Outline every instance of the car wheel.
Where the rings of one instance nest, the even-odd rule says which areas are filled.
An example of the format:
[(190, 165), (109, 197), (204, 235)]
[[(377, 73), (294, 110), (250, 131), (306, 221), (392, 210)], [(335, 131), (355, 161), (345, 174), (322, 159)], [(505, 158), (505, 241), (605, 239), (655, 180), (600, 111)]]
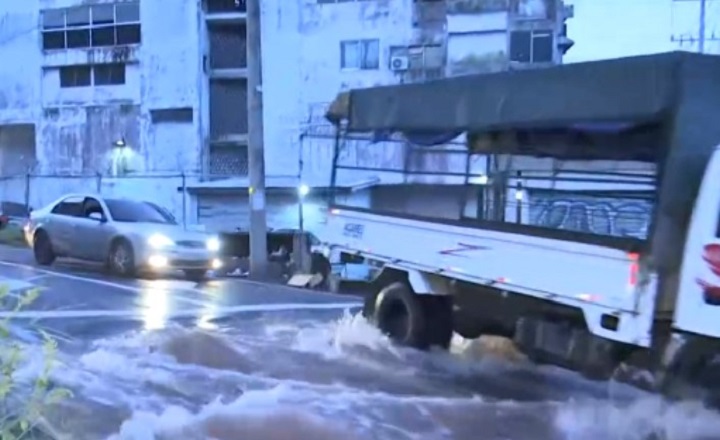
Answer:
[(118, 240), (112, 246), (108, 258), (108, 266), (113, 274), (120, 276), (125, 277), (134, 276), (136, 271), (135, 265), (134, 252), (131, 245), (126, 240)]
[(183, 271), (186, 279), (189, 281), (197, 282), (201, 282), (205, 280), (207, 275), (207, 271), (203, 269), (188, 269)]
[(39, 265), (47, 266), (52, 264), (56, 258), (51, 241), (47, 233), (41, 230), (36, 233), (33, 245), (33, 252), (35, 260)]

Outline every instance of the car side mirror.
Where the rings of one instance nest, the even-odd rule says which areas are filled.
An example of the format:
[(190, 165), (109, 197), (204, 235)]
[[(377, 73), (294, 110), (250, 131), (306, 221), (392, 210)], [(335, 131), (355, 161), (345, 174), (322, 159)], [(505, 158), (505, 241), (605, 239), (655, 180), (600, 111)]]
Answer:
[(96, 220), (102, 223), (105, 223), (107, 220), (104, 215), (98, 212), (93, 212), (88, 215), (88, 218)]

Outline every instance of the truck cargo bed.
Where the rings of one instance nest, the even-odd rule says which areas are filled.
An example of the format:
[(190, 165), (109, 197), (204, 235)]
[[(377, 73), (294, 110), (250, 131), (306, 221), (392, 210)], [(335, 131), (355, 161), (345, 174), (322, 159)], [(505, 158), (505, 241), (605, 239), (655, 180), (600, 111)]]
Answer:
[(363, 255), (371, 259), (480, 284), (491, 285), (501, 289), (570, 304), (591, 303), (595, 306), (625, 313), (637, 311), (636, 287), (638, 272), (638, 258), (644, 243), (637, 239), (617, 237), (603, 237), (558, 230), (541, 230), (524, 225), (498, 225), (493, 228), (464, 226), (455, 222), (419, 220), (403, 216), (390, 216), (353, 208), (335, 208), (330, 211), (325, 239), (341, 252)]

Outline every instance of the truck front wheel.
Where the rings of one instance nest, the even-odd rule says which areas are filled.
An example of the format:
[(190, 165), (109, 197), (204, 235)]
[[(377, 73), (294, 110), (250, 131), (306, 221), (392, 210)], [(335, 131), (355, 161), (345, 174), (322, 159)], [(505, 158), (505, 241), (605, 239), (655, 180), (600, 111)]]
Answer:
[(435, 346), (445, 348), (449, 347), (452, 336), (453, 327), (452, 312), (452, 301), (451, 297), (428, 295), (417, 295), (405, 284), (401, 282), (395, 282), (382, 289), (377, 296), (370, 296), (366, 302), (364, 313), (372, 319), (381, 331), (399, 344), (422, 350)]

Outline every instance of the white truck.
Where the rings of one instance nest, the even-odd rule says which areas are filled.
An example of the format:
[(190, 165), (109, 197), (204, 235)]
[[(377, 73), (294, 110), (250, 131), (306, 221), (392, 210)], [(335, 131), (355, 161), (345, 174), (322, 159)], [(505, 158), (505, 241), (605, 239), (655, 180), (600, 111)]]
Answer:
[[(651, 220), (645, 236), (633, 237), (550, 228), (531, 224), (512, 207), (493, 219), (433, 216), (431, 198), (422, 214), (380, 209), (371, 203), (361, 206), (336, 198), (330, 207), (325, 233), (325, 254), (331, 264), (358, 259), (382, 267), (366, 299), (365, 314), (397, 342), (423, 349), (433, 345), (448, 347), (453, 330), (470, 339), (489, 334), (507, 336), (533, 361), (561, 366), (599, 380), (611, 379), (620, 365), (634, 365), (652, 373), (651, 388), (672, 395), (688, 395), (690, 389), (715, 397), (720, 386), (713, 358), (720, 353), (720, 148), (720, 57), (678, 52), (578, 64), (541, 69), (444, 79), (427, 83), (354, 90), (337, 98), (327, 116), (338, 127), (333, 178), (348, 168), (341, 165), (347, 134), (374, 133), (365, 148), (382, 148), (393, 133), (401, 133), (408, 143), (434, 137), (434, 144), (465, 133), (468, 155), (547, 158), (580, 163), (642, 163), (654, 165)], [(532, 180), (513, 175), (506, 184), (506, 204), (532, 202)], [(488, 173), (482, 182), (491, 185), (495, 176)], [(418, 185), (415, 194), (423, 194), (428, 185)]]

